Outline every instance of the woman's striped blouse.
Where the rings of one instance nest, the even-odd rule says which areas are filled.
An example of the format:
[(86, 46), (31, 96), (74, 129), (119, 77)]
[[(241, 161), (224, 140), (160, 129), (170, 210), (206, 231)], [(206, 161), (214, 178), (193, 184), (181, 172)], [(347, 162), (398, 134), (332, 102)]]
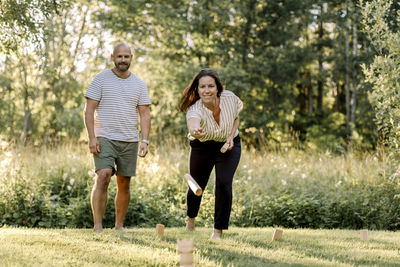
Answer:
[[(201, 99), (197, 101), (191, 106), (187, 112), (186, 117), (187, 120), (194, 117), (200, 119), (200, 126), (206, 134), (203, 138), (199, 139), (202, 142), (210, 140), (221, 142), (225, 142), (227, 138), (231, 133), (234, 121), (238, 116), (243, 107), (243, 103), (232, 91), (225, 90), (221, 93), (220, 100), (220, 118), (219, 125), (215, 120), (211, 110), (204, 106)], [(188, 137), (191, 141), (194, 139), (189, 132)], [(237, 136), (239, 132), (236, 130), (235, 136)]]

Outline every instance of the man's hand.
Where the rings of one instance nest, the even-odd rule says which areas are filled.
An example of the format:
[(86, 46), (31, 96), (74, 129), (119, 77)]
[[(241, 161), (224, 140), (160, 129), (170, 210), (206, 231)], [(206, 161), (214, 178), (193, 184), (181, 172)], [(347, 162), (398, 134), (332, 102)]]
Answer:
[(98, 142), (97, 138), (93, 138), (89, 140), (89, 147), (90, 153), (95, 154), (93, 155), (98, 155), (100, 152), (99, 142)]
[(147, 155), (148, 151), (148, 144), (143, 142), (140, 142), (139, 149), (139, 153), (137, 154), (141, 157), (145, 157)]

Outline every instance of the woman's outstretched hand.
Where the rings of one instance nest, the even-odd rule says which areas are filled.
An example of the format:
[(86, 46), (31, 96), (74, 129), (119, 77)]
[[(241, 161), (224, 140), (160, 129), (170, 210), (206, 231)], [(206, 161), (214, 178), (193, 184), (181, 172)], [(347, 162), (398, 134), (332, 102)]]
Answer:
[(194, 128), (190, 130), (190, 135), (195, 138), (198, 139), (199, 139), (205, 136), (205, 133), (203, 133), (203, 129), (200, 127), (196, 128)]

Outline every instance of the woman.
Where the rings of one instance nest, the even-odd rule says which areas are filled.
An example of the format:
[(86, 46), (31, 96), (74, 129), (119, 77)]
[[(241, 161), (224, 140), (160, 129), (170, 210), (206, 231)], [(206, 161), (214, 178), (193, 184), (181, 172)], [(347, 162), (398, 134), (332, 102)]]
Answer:
[[(204, 190), (208, 182), (212, 170), (215, 165), (216, 182), (215, 183), (215, 200), (214, 229), (211, 239), (221, 239), (223, 229), (228, 229), (229, 219), (231, 211), (232, 201), (232, 185), (233, 177), (239, 162), (241, 154), (241, 144), (238, 129), (239, 117), (239, 113), (243, 107), (242, 101), (230, 91), (224, 90), (217, 73), (212, 69), (203, 69), (195, 76), (189, 85), (184, 91), (179, 104), (179, 107), (182, 112), (187, 112), (186, 117), (191, 149), (190, 156), (190, 173), (202, 189)], [(191, 190), (187, 190), (187, 221), (186, 230), (193, 231), (195, 224), (195, 218), (198, 214), (202, 197), (195, 195)], [(227, 151), (223, 153), (221, 149), (226, 143)]]

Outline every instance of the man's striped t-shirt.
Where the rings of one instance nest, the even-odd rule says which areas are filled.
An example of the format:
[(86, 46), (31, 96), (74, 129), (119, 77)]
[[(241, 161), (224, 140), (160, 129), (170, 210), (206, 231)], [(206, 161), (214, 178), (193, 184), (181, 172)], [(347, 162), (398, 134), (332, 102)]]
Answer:
[[(220, 100), (220, 114), (219, 125), (215, 120), (211, 111), (203, 104), (201, 99), (197, 100), (189, 109), (186, 115), (186, 119), (192, 118), (192, 117), (200, 119), (200, 126), (203, 130), (206, 135), (199, 140), (203, 142), (205, 141), (212, 140), (219, 142), (225, 142), (227, 138), (231, 133), (234, 121), (238, 116), (243, 107), (243, 103), (232, 91), (225, 90), (221, 93)], [(194, 139), (189, 133), (188, 137), (192, 140)], [(239, 132), (236, 130), (235, 136), (237, 136)]]
[(104, 137), (113, 140), (128, 142), (139, 142), (138, 119), (138, 111), (137, 107), (141, 105), (151, 105), (147, 87), (143, 80), (132, 73), (126, 78), (120, 78), (110, 69), (97, 74), (85, 93), (85, 97), (95, 100), (100, 102), (95, 112), (95, 131), (96, 137)]

